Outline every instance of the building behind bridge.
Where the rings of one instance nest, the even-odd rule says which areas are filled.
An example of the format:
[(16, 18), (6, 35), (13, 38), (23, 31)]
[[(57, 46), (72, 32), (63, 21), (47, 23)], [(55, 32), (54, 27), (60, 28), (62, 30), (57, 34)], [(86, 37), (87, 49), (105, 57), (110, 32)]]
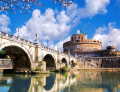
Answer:
[(115, 46), (107, 46), (105, 51), (104, 49), (103, 51), (102, 46), (102, 42), (98, 40), (88, 39), (87, 40), (87, 35), (85, 34), (81, 34), (81, 33), (79, 34), (75, 34), (71, 36), (71, 40), (67, 42), (66, 41), (63, 45), (64, 53), (68, 53), (72, 55), (75, 55), (76, 54), (80, 57), (96, 57), (100, 56), (98, 57), (113, 56), (120, 56), (120, 51), (115, 51)]
[(64, 52), (66, 53), (70, 52), (72, 54), (70, 55), (75, 55), (76, 52), (77, 55), (84, 54), (92, 54), (97, 53), (97, 52), (102, 50), (102, 42), (97, 40), (89, 39), (87, 39), (87, 35), (85, 34), (79, 33), (81, 34), (76, 34), (71, 36), (71, 40), (69, 41), (64, 43), (63, 46)]

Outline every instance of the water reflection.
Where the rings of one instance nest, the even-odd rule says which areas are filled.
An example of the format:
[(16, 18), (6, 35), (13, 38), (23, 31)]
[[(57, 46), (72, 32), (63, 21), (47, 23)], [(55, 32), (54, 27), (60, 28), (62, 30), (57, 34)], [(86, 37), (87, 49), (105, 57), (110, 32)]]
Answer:
[(120, 72), (116, 72), (98, 71), (81, 71), (77, 72), (71, 72), (63, 74), (57, 74), (53, 73), (46, 75), (32, 75), (10, 74), (0, 74), (0, 92), (120, 92)]

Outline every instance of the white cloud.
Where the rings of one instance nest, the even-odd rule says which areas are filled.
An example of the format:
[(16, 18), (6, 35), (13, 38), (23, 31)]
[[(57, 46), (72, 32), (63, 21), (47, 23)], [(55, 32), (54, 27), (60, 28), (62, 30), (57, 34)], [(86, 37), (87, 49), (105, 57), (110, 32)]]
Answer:
[[(33, 11), (32, 16), (26, 23), (27, 24), (23, 25), (19, 30), (21, 31), (19, 33), (21, 37), (26, 38), (24, 39), (29, 39), (34, 40), (32, 39), (36, 36), (34, 35), (37, 34), (39, 35), (39, 40), (42, 41), (48, 40), (53, 41), (59, 41), (64, 39), (64, 37), (66, 37), (69, 33), (70, 27), (67, 23), (69, 22), (69, 18), (65, 13), (65, 11), (60, 12), (60, 13), (55, 16), (55, 12), (52, 9), (48, 8), (43, 15), (42, 13), (41, 15), (40, 10), (37, 9)], [(17, 33), (16, 31), (15, 35), (18, 35), (18, 31)], [(15, 30), (17, 31), (17, 29)]]
[(100, 27), (96, 30), (95, 34), (102, 34), (107, 30), (105, 26), (104, 27)]
[(107, 9), (106, 9), (108, 4), (110, 3), (110, 0), (86, 0), (85, 3), (86, 3), (85, 7), (82, 8), (78, 7), (79, 6), (75, 3), (71, 4), (71, 6), (67, 8), (67, 14), (70, 16), (73, 23), (78, 23), (80, 19), (85, 18), (90, 18), (98, 14), (103, 14), (107, 13)]
[(110, 0), (86, 0), (86, 7), (80, 10), (83, 11), (83, 18), (84, 16), (87, 17), (91, 17), (97, 14), (103, 14), (107, 13), (107, 11), (106, 7), (110, 2)]
[(54, 49), (54, 45), (53, 41), (49, 41), (48, 44), (47, 48), (48, 47)]
[(8, 27), (10, 23), (10, 19), (7, 15), (3, 14), (1, 14), (0, 17), (0, 30), (6, 32), (10, 32), (10, 28), (8, 28)]
[(70, 41), (71, 36), (68, 36), (68, 37), (61, 41), (57, 43), (54, 47), (55, 50), (57, 50), (57, 45), (62, 53), (63, 51), (63, 43), (68, 42), (66, 41)]
[[(115, 28), (113, 24), (115, 23), (109, 23), (107, 27), (106, 26), (106, 30), (105, 29), (102, 33), (96, 33), (93, 38), (94, 39), (102, 41), (103, 49), (107, 49), (105, 48), (110, 45), (116, 46), (116, 49), (119, 50), (120, 50), (120, 29)], [(102, 27), (101, 27), (96, 30), (102, 29)], [(108, 29), (108, 31), (106, 34), (104, 31), (107, 31)], [(103, 29), (105, 28), (104, 26)]]
[(77, 30), (77, 34), (80, 34), (80, 30)]
[(48, 43), (45, 41), (43, 41), (42, 44), (47, 47)]

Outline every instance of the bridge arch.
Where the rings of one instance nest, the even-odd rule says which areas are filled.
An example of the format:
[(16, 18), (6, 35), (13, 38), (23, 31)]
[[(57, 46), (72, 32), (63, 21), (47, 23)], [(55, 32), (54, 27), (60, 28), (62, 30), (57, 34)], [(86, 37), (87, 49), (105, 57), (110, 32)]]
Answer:
[(55, 59), (51, 54), (46, 54), (43, 59), (44, 62), (45, 60), (46, 64), (46, 69), (53, 70), (55, 70), (56, 66)]
[(62, 58), (61, 61), (61, 63), (63, 63), (67, 66), (68, 65), (67, 60), (66, 58)]
[(48, 91), (52, 91), (55, 87), (56, 82), (55, 84), (56, 80), (56, 75), (52, 74), (49, 75), (51, 76), (46, 77), (46, 85), (42, 88), (44, 88), (44, 90)]
[(73, 64), (76, 62), (73, 60), (71, 60), (71, 65), (73, 68)]
[(25, 47), (20, 44), (15, 42), (14, 43), (10, 42), (12, 43), (2, 43), (0, 46), (0, 50), (2, 50), (6, 52), (9, 56), (12, 62), (13, 66), (13, 70), (18, 71), (23, 71), (28, 70), (26, 71), (31, 70), (32, 60), (29, 52)]

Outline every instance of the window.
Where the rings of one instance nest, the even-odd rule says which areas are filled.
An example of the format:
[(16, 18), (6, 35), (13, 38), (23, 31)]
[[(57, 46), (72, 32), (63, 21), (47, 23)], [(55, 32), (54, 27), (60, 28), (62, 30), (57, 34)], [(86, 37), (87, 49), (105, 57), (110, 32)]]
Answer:
[(72, 40), (73, 42), (73, 38), (72, 36)]
[(83, 40), (83, 37), (80, 39)]
[(79, 48), (79, 44), (77, 44), (77, 48)]
[(76, 42), (80, 42), (80, 40), (76, 40)]

